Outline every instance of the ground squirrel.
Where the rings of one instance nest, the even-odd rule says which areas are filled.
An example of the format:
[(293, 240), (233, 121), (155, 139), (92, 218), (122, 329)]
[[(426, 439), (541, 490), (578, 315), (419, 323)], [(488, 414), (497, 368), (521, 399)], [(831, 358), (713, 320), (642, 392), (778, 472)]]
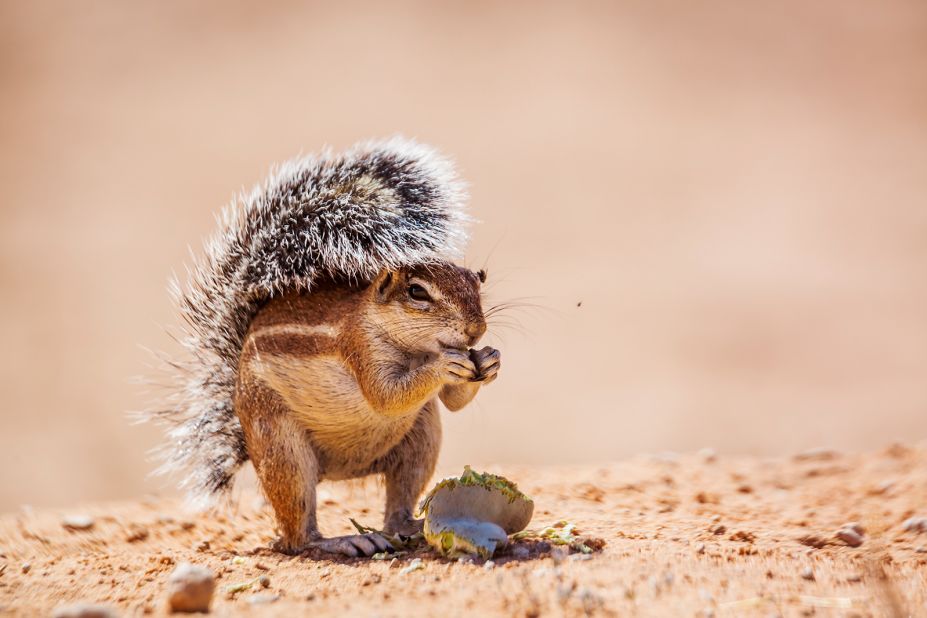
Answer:
[(353, 556), (387, 550), (389, 544), (377, 534), (322, 539), (316, 525), (316, 483), (323, 479), (347, 479), (382, 473), (386, 482), (385, 531), (411, 533), (422, 527), (412, 516), (413, 506), (433, 472), (442, 437), (436, 399), (455, 412), (471, 401), (481, 386), (496, 379), (501, 354), (493, 348), (472, 349), (487, 329), (479, 289), (486, 275), (454, 265), (467, 237), (463, 187), (450, 163), (428, 147), (396, 137), (389, 141), (360, 144), (342, 155), (325, 154), (293, 160), (276, 169), (262, 186), (238, 197), (223, 213), (220, 232), (206, 244), (205, 256), (193, 264), (186, 287), (174, 282), (172, 289), (187, 327), (180, 339), (191, 355), (187, 362), (170, 361), (180, 376), (166, 406), (146, 414), (171, 425), (162, 470), (187, 469), (183, 484), (199, 503), (226, 492), (240, 466), (250, 458), (277, 518), (280, 550), (295, 553), (309, 546)]

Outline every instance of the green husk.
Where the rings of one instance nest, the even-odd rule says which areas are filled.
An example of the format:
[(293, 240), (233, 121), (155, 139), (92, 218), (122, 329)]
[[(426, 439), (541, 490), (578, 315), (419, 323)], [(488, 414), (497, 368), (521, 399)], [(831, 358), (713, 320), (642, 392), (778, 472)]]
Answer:
[(532, 503), (532, 500), (518, 489), (517, 485), (504, 477), (485, 472), (481, 473), (475, 471), (468, 464), (459, 478), (448, 478), (441, 481), (428, 493), (419, 505), (416, 516), (421, 517), (426, 515), (430, 504), (440, 489), (452, 489), (459, 486), (478, 486), (488, 490), (497, 490), (507, 497), (510, 503), (519, 500), (525, 500)]
[(498, 548), (507, 544), (508, 537), (501, 527), (491, 522), (468, 519), (454, 519), (450, 520), (426, 521), (426, 528), (425, 539), (442, 555), (449, 558), (455, 558), (468, 555), (476, 555), (483, 559), (489, 559)]
[(477, 472), (466, 466), (462, 475), (457, 478), (446, 479), (438, 483), (421, 502), (417, 515), (424, 516), (424, 539), (441, 555), (452, 558), (467, 555), (475, 555), (487, 560), (499, 549), (508, 543), (508, 534), (522, 530), (530, 520), (533, 510), (533, 501), (519, 490), (515, 484), (501, 476)]

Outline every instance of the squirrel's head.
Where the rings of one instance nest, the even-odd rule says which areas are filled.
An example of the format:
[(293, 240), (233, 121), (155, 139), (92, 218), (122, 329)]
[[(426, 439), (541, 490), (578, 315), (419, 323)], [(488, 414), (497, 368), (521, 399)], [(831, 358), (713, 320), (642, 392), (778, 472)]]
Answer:
[(448, 262), (442, 262), (405, 269), (384, 271), (375, 279), (370, 288), (374, 301), (375, 320), (391, 338), (404, 349), (418, 351), (433, 351), (443, 347), (465, 349), (476, 344), (486, 331), (486, 324), (481, 305), (480, 286), (485, 280), (485, 271), (474, 272)]

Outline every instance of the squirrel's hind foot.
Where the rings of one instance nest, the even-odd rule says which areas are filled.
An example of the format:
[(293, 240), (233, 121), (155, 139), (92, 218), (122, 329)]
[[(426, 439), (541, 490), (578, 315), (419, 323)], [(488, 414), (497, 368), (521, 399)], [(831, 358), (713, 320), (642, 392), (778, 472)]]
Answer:
[(315, 548), (324, 552), (338, 554), (350, 557), (369, 557), (377, 553), (394, 551), (393, 546), (382, 536), (376, 533), (362, 534), (320, 539), (308, 543), (305, 548)]

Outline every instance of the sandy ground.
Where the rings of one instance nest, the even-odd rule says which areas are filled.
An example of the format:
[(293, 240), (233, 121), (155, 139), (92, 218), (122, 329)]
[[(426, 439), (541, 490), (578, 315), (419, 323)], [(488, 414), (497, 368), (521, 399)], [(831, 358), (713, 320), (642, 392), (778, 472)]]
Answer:
[[(152, 498), (137, 502), (87, 505), (69, 510), (25, 511), (0, 517), (0, 613), (21, 616), (46, 615), (59, 605), (80, 601), (108, 604), (124, 615), (166, 614), (166, 579), (177, 563), (186, 561), (209, 566), (220, 575), (212, 612), (219, 615), (369, 614), (387, 616), (426, 615), (776, 615), (923, 615), (927, 610), (927, 534), (903, 530), (905, 519), (927, 515), (927, 448), (894, 446), (877, 453), (853, 455), (816, 451), (785, 459), (730, 458), (704, 453), (641, 458), (617, 464), (568, 468), (512, 467), (501, 470), (536, 499), (535, 526), (566, 518), (608, 543), (602, 552), (587, 556), (525, 543), (529, 551), (509, 549), (491, 565), (459, 563), (424, 556), (425, 569), (403, 574), (412, 555), (391, 562), (279, 556), (265, 548), (272, 537), (272, 515), (261, 499), (250, 492), (240, 496), (234, 514), (192, 518), (175, 502)], [(350, 533), (349, 516), (378, 525), (381, 490), (375, 483), (323, 485), (320, 524), (329, 533)], [(865, 527), (864, 544), (855, 549), (834, 538), (835, 529), (854, 521)], [(89, 531), (66, 530), (62, 522), (75, 514), (89, 515), (95, 522)], [(226, 587), (260, 578), (267, 577), (270, 586), (229, 594)]]

